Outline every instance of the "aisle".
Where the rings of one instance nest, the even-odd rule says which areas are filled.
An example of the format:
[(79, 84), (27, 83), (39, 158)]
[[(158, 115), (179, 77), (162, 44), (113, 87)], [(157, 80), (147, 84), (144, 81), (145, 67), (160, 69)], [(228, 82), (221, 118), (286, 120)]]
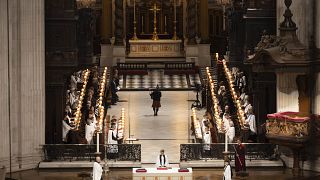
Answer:
[(149, 95), (149, 92), (145, 91), (141, 92), (133, 91), (128, 92), (122, 91), (118, 93), (121, 102), (109, 109), (109, 115), (119, 114), (121, 108), (125, 108), (127, 113), (126, 132), (129, 136), (129, 120), (130, 122), (130, 135), (133, 135), (140, 140), (136, 143), (142, 144), (142, 163), (154, 163), (160, 149), (165, 149), (167, 155), (171, 163), (179, 163), (180, 146), (179, 145), (183, 143), (188, 143), (188, 132), (190, 128), (190, 108), (193, 101), (187, 101), (195, 99), (195, 93), (191, 91), (163, 91), (161, 102), (162, 106), (157, 116), (153, 116), (153, 111), (151, 106), (152, 102)]

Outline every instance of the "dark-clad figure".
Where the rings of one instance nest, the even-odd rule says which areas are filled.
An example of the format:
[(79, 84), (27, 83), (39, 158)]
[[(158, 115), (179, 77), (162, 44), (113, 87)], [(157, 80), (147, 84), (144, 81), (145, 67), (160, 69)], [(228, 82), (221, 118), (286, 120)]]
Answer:
[(161, 92), (158, 85), (157, 85), (156, 89), (152, 91), (151, 95), (150, 93), (151, 98), (153, 101), (152, 107), (154, 112), (154, 116), (157, 116), (158, 114), (159, 109), (161, 106), (160, 100), (161, 98)]
[(235, 161), (235, 170), (238, 174), (239, 171), (239, 173), (244, 172), (246, 171), (245, 156), (245, 146), (242, 144), (240, 139), (238, 139), (237, 142), (237, 144), (235, 148), (235, 154), (236, 152)]

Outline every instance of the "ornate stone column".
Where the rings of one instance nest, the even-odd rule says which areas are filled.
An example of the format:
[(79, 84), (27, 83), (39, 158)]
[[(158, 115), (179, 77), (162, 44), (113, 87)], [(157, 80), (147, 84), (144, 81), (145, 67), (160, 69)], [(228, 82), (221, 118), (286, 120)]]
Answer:
[(196, 0), (187, 0), (187, 27), (188, 41), (188, 45), (195, 45), (196, 43), (196, 10)]
[(124, 45), (123, 41), (124, 35), (124, 17), (123, 4), (123, 0), (115, 0), (115, 19), (114, 24), (115, 22), (115, 30), (114, 34), (115, 38), (115, 42), (114, 44), (118, 46)]

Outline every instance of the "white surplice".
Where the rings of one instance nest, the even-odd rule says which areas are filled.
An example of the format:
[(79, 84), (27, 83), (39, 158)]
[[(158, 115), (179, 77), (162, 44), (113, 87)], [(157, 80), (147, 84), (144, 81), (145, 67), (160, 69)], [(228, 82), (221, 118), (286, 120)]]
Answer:
[(235, 128), (232, 126), (230, 126), (227, 132), (228, 142), (228, 143), (232, 143), (235, 136)]
[(156, 166), (159, 167), (164, 166), (168, 167), (169, 163), (169, 161), (167, 155), (161, 155), (159, 154), (156, 159)]
[(90, 125), (86, 124), (85, 129), (85, 136), (88, 143), (89, 144), (93, 144), (93, 142), (92, 142), (94, 134), (96, 127), (95, 123), (91, 123), (89, 124)]
[(93, 180), (101, 180), (102, 173), (103, 171), (102, 167), (98, 162), (94, 162), (93, 167), (93, 175), (92, 173), (93, 177)]
[(232, 180), (231, 169), (230, 165), (229, 164), (225, 166), (224, 171), (224, 175), (223, 180)]
[(254, 133), (256, 133), (256, 124), (255, 115), (251, 114), (249, 114), (246, 120), (246, 123), (249, 124), (250, 131)]
[(72, 129), (70, 125), (68, 125), (63, 119), (62, 124), (62, 140), (63, 142), (67, 142), (67, 141), (66, 137), (68, 133), (70, 130), (71, 129)]
[(208, 133), (204, 133), (203, 140), (204, 146), (203, 144), (203, 149), (206, 150), (210, 150), (211, 139), (211, 135), (210, 132), (206, 132)]

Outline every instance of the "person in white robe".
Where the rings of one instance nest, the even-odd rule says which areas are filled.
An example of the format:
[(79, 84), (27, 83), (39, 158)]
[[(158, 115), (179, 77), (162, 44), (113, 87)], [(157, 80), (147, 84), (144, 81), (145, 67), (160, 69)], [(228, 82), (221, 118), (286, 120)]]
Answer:
[(115, 159), (117, 158), (118, 148), (118, 141), (119, 139), (117, 131), (114, 124), (111, 128), (108, 132), (108, 146), (107, 151), (109, 155), (110, 160), (111, 159)]
[(211, 139), (211, 135), (209, 129), (210, 128), (205, 128), (205, 132), (203, 136), (203, 144), (204, 156), (205, 154), (204, 158), (210, 158), (210, 152), (212, 140)]
[(169, 165), (169, 160), (167, 155), (165, 153), (164, 155), (164, 150), (162, 149), (161, 148), (160, 153), (157, 157), (156, 160), (156, 166), (159, 167), (168, 167)]
[(93, 171), (92, 176), (93, 180), (101, 180), (102, 178), (101, 179), (103, 171), (102, 167), (100, 163), (101, 163), (101, 161), (100, 157), (96, 157), (96, 162), (94, 162), (93, 167)]
[(225, 164), (223, 176), (223, 180), (232, 180), (232, 171), (229, 159), (227, 157), (225, 160)]
[(256, 124), (255, 115), (253, 114), (253, 110), (251, 106), (248, 110), (247, 117), (247, 118), (245, 122), (249, 127), (250, 130), (252, 134), (256, 134), (257, 132), (256, 128)]
[(227, 131), (228, 143), (232, 143), (235, 136), (235, 131), (234, 124), (232, 120), (230, 120), (229, 123), (229, 129)]
[(63, 121), (62, 119), (62, 140), (63, 142), (67, 142), (67, 136), (68, 132), (73, 128), (65, 121), (67, 121), (66, 117)]
[(78, 99), (79, 97), (77, 91), (73, 88), (72, 88), (69, 97), (70, 95), (70, 100), (69, 101), (71, 105), (72, 109), (76, 109), (78, 103)]
[(88, 118), (87, 123), (85, 127), (85, 136), (88, 144), (93, 144), (93, 138), (96, 128), (96, 124), (92, 122), (91, 123), (91, 119), (90, 121)]

